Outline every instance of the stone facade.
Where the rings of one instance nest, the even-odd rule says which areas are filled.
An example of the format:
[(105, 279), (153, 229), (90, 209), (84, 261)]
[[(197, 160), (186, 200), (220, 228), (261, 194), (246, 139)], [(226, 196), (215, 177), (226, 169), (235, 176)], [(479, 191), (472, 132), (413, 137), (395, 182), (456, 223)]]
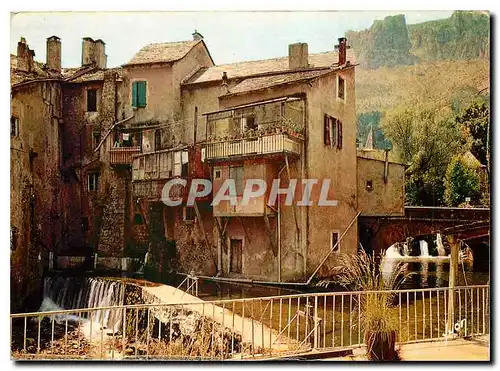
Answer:
[[(82, 40), (82, 67), (69, 69), (60, 67), (61, 42), (55, 35), (47, 40), (48, 54), (46, 66), (34, 61), (34, 52), (21, 39), (18, 58), (11, 56), (12, 88), (12, 115), (20, 120), (20, 136), (12, 138), (12, 176), (11, 223), (17, 234), (13, 271), (27, 269), (26, 255), (33, 257), (40, 251), (52, 251), (57, 255), (99, 256), (117, 258), (129, 255), (139, 257), (155, 245), (174, 241), (177, 246), (178, 269), (210, 275), (221, 274), (268, 280), (302, 280), (312, 273), (332, 246), (333, 234), (340, 236), (358, 212), (387, 212), (377, 208), (385, 198), (394, 198), (399, 189), (398, 169), (390, 167), (390, 179), (376, 204), (363, 195), (358, 184), (373, 170), (356, 156), (355, 79), (354, 57), (350, 50), (341, 59), (336, 51), (309, 55), (306, 43), (289, 46), (289, 57), (215, 66), (202, 37), (197, 33), (192, 41), (148, 45), (128, 63), (119, 68), (106, 68), (105, 42), (88, 38)], [(331, 179), (329, 198), (338, 200), (338, 207), (298, 207), (282, 205), (279, 215), (261, 199), (255, 216), (243, 209), (228, 215), (210, 206), (211, 196), (197, 202), (196, 208), (168, 207), (161, 202), (161, 188), (170, 178), (181, 176), (189, 182), (194, 178), (212, 179), (216, 168), (227, 179), (230, 167), (244, 165), (246, 176), (264, 174), (269, 183), (279, 175), (284, 185), (292, 178)], [(250, 158), (209, 161), (205, 158), (213, 137), (207, 113), (223, 110), (245, 115), (251, 112), (257, 124), (285, 118), (294, 124), (301, 123), (302, 137), (290, 139), (292, 156), (255, 155)], [(318, 275), (326, 275), (335, 265), (335, 256), (340, 252), (355, 253), (358, 243), (357, 222), (346, 233), (336, 254), (329, 258)], [(240, 240), (242, 267), (236, 273), (232, 269), (232, 240)], [(32, 243), (35, 230), (43, 231), (36, 248)], [(342, 123), (327, 130), (330, 120)], [(281, 245), (281, 262), (278, 257), (278, 239)], [(334, 131), (337, 144), (330, 143)], [(134, 103), (140, 93), (142, 104)]]

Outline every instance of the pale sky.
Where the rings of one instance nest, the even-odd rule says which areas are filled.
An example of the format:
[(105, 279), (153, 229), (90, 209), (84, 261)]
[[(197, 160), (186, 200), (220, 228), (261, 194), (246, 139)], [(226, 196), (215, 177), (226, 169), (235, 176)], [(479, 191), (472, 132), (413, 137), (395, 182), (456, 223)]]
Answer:
[(16, 54), (17, 44), (21, 36), (25, 37), (31, 49), (35, 49), (35, 60), (45, 62), (46, 37), (55, 35), (61, 38), (62, 46), (62, 67), (78, 67), (81, 63), (81, 39), (85, 37), (100, 38), (106, 43), (106, 53), (108, 57), (108, 67), (115, 67), (128, 62), (139, 49), (148, 43), (191, 40), (194, 29), (201, 33), (216, 64), (222, 64), (248, 60), (252, 60), (286, 56), (288, 52), (288, 44), (299, 42), (307, 42), (311, 53), (333, 50), (338, 38), (349, 30), (360, 30), (370, 27), (375, 19), (383, 19), (386, 15), (405, 14), (408, 24), (449, 17), (453, 11), (356, 11), (350, 12), (337, 12), (26, 12), (11, 15), (11, 28), (10, 47), (11, 53)]

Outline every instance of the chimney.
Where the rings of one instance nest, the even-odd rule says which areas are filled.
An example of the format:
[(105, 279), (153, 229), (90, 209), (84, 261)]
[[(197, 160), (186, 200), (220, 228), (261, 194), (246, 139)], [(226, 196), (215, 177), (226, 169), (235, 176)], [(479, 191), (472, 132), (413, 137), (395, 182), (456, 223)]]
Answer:
[(308, 43), (298, 43), (294, 44), (289, 44), (289, 69), (296, 69), (305, 68), (309, 67), (308, 58)]
[(93, 64), (95, 60), (95, 43), (93, 39), (89, 37), (85, 37), (82, 41), (82, 66), (87, 66)]
[(52, 36), (47, 38), (46, 49), (47, 53), (46, 54), (46, 64), (49, 70), (56, 72), (61, 72), (61, 45), (60, 38), (56, 36)]
[(193, 37), (193, 41), (203, 40), (201, 39), (203, 39), (203, 35), (201, 35), (196, 29), (192, 35)]
[(227, 72), (223, 72), (222, 79), (222, 85), (221, 83), (222, 91), (222, 95), (230, 93), (229, 92), (228, 81)]
[(344, 37), (340, 37), (342, 38), (338, 38), (338, 44), (336, 47), (337, 50), (338, 48), (338, 63), (339, 65), (343, 65), (346, 64), (346, 51), (348, 47), (347, 44), (347, 39)]
[(31, 72), (34, 64), (34, 55), (35, 55), (34, 51), (29, 49), (28, 45), (25, 38), (21, 37), (20, 41), (18, 42), (17, 51), (17, 69), (20, 71)]
[(107, 60), (107, 56), (105, 53), (105, 42), (100, 39), (99, 39), (95, 41), (94, 45), (95, 61), (99, 69), (104, 69), (106, 68)]

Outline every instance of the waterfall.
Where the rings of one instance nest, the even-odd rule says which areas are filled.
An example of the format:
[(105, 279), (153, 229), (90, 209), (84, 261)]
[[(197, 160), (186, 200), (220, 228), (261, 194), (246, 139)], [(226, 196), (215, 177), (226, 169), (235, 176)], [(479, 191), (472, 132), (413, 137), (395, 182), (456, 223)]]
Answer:
[(429, 256), (428, 248), (428, 244), (425, 240), (421, 240), (419, 241), (420, 249), (420, 256)]
[(386, 257), (389, 258), (396, 258), (401, 257), (401, 255), (399, 251), (399, 245), (396, 243), (387, 248), (386, 253)]
[[(51, 277), (46, 277), (44, 283), (44, 299), (40, 308), (41, 311), (60, 309), (72, 309), (106, 307), (117, 306), (124, 304), (124, 286), (122, 282), (98, 278)], [(92, 322), (103, 326), (105, 328), (117, 330), (121, 324), (122, 310), (117, 310), (107, 309), (93, 312), (92, 317)]]
[(436, 244), (439, 257), (440, 256), (445, 256), (446, 254), (446, 252), (444, 246), (442, 242), (442, 236), (439, 232), (436, 236)]

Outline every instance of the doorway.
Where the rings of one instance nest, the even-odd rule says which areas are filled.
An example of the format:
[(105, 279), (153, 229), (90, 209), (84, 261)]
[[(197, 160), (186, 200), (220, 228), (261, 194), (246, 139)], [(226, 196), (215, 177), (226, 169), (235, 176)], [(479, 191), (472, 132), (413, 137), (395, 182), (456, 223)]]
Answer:
[(230, 273), (242, 273), (242, 256), (243, 240), (241, 239), (235, 239), (231, 238), (230, 241), (230, 265), (229, 269)]

